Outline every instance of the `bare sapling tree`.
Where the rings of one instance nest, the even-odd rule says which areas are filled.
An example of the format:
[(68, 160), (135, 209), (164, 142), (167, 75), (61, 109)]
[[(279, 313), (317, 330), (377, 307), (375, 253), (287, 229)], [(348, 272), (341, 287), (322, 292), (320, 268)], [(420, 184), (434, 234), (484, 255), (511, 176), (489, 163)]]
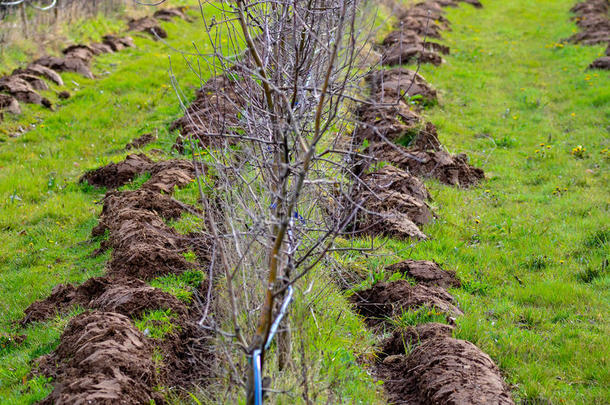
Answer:
[[(205, 215), (205, 229), (212, 241), (212, 267), (217, 267), (215, 313), (227, 315), (228, 323), (220, 324), (205, 310), (201, 325), (215, 331), (227, 341), (226, 364), (233, 379), (244, 386), (248, 404), (260, 403), (262, 374), (272, 357), (276, 355), (278, 370), (291, 366), (291, 346), (289, 318), (283, 318), (274, 346), (270, 344), (299, 280), (324, 259), (335, 238), (354, 218), (357, 208), (348, 198), (351, 192), (350, 158), (353, 153), (349, 135), (354, 126), (350, 117), (352, 97), (362, 80), (356, 61), (369, 34), (359, 28), (360, 9), (357, 0), (237, 0), (232, 2), (201, 4), (201, 15), (212, 52), (204, 53), (196, 45), (193, 53), (183, 55), (203, 81), (197, 99), (186, 111), (179, 148), (190, 150), (205, 174), (200, 187)], [(246, 372), (241, 373), (233, 350), (240, 347)], [(212, 72), (212, 78), (204, 79), (204, 71)], [(213, 17), (208, 10), (213, 7), (216, 11)]]

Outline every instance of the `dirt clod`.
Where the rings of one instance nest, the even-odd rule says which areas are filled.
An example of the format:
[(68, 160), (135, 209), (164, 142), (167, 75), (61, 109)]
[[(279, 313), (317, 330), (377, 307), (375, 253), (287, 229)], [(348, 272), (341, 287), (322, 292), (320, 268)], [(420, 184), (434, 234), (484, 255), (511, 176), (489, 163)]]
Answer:
[(13, 97), (9, 95), (0, 93), (0, 113), (3, 111), (9, 112), (13, 114), (21, 114), (21, 110), (18, 101)]
[(66, 48), (61, 52), (67, 57), (76, 58), (83, 60), (87, 65), (92, 59), (95, 54), (96, 56), (96, 51), (91, 46), (82, 44), (73, 45)]
[(589, 69), (593, 69), (610, 70), (610, 56), (606, 56), (598, 58), (594, 61), (593, 61), (589, 67)]
[(363, 184), (358, 184), (354, 198), (364, 210), (356, 217), (356, 230), (371, 235), (382, 235), (402, 238), (427, 239), (418, 227), (429, 222), (434, 216), (425, 201), (429, 195), (424, 185), (416, 178), (401, 170), (391, 166), (385, 166), (379, 171), (366, 174), (361, 177)]
[(26, 74), (41, 77), (46, 79), (60, 86), (64, 85), (63, 79), (61, 77), (57, 72), (45, 66), (39, 64), (33, 63), (24, 68), (15, 69), (12, 73), (12, 75)]
[(153, 163), (145, 154), (130, 154), (122, 162), (112, 163), (97, 169), (88, 172), (80, 178), (80, 182), (87, 182), (92, 185), (100, 187), (115, 188), (119, 187), (129, 182), (139, 175), (149, 171)]
[(175, 8), (160, 9), (156, 11), (153, 15), (153, 17), (159, 20), (164, 21), (171, 21), (175, 18), (184, 19), (182, 20), (190, 21), (190, 19), (186, 16), (185, 12), (186, 8), (184, 7), (173, 7)]
[(167, 38), (167, 33), (164, 29), (159, 26), (159, 21), (152, 17), (145, 17), (137, 19), (130, 19), (128, 23), (128, 31), (144, 32), (149, 34), (153, 39), (157, 40), (157, 38)]
[(21, 74), (14, 75), (12, 76), (23, 80), (29, 83), (32, 88), (37, 91), (45, 91), (49, 90), (49, 86), (48, 85), (44, 80), (37, 76), (23, 73)]
[(47, 56), (36, 60), (34, 63), (47, 67), (57, 72), (72, 72), (80, 74), (86, 78), (93, 79), (94, 77), (87, 62), (80, 58), (69, 56), (63, 58), (51, 56)]
[(437, 263), (430, 261), (424, 261), (408, 259), (392, 265), (386, 268), (391, 273), (399, 272), (414, 279), (417, 282), (429, 286), (436, 286), (444, 288), (459, 288), (461, 285), (454, 272), (442, 269)]
[(126, 316), (109, 312), (94, 312), (82, 314), (72, 319), (62, 335), (59, 347), (51, 354), (39, 359), (39, 372), (56, 379), (55, 390), (40, 404), (85, 404), (89, 403), (104, 404), (142, 404), (161, 400), (152, 388), (155, 384), (155, 369), (152, 359), (152, 347)]
[(110, 47), (112, 51), (116, 52), (126, 48), (134, 47), (135, 46), (132, 38), (127, 36), (125, 37), (120, 37), (113, 35), (107, 35), (103, 37), (103, 44), (104, 44)]
[(0, 92), (4, 92), (8, 93), (20, 102), (43, 105), (48, 108), (53, 107), (50, 101), (36, 92), (26, 80), (16, 76), (7, 76), (0, 79)]
[(125, 149), (128, 150), (139, 148), (140, 148), (156, 140), (156, 136), (151, 133), (146, 133), (134, 139), (129, 143), (126, 145)]
[(64, 100), (68, 99), (72, 96), (71, 95), (68, 91), (62, 91), (58, 93), (58, 98)]
[(385, 382), (384, 386), (390, 403), (434, 405), (432, 404), (471, 404), (484, 405), (491, 404), (506, 405), (513, 404), (508, 386), (503, 382), (499, 369), (488, 355), (469, 342), (441, 336), (425, 340), (407, 356), (399, 355), (391, 356), (391, 361), (385, 361), (378, 366), (378, 372)]
[(413, 71), (403, 68), (394, 68), (389, 70), (384, 69), (376, 71), (369, 76), (369, 82), (371, 86), (371, 92), (376, 95), (377, 100), (383, 100), (387, 97), (396, 100), (403, 98), (407, 101), (410, 99), (418, 105), (424, 104), (434, 104), (437, 100), (437, 93), (426, 81), (423, 76)]
[(463, 312), (455, 306), (453, 297), (442, 288), (438, 287), (429, 287), (421, 285), (411, 285), (408, 281), (402, 280), (386, 283), (379, 283), (369, 289), (355, 293), (350, 299), (356, 304), (356, 309), (362, 316), (366, 317), (368, 322), (373, 325), (377, 324), (389, 318), (401, 315), (402, 311), (413, 310), (426, 307), (430, 308), (434, 308), (452, 317), (463, 315)]

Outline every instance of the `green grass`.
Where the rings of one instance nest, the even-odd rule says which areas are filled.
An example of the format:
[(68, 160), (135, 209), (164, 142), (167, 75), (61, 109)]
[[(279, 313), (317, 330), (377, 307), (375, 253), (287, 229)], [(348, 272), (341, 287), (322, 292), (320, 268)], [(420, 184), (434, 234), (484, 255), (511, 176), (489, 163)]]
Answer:
[[(392, 240), (385, 247), (394, 250), (398, 257), (434, 260), (455, 271), (466, 285), (453, 292), (465, 314), (458, 319), (456, 337), (470, 340), (492, 356), (512, 386), (517, 400), (532, 403), (602, 404), (610, 402), (610, 304), (608, 263), (610, 252), (608, 155), (610, 114), (610, 74), (584, 70), (592, 60), (602, 54), (604, 47), (557, 46), (557, 42), (572, 35), (575, 26), (569, 20), (573, 0), (539, 1), (509, 0), (505, 1), (483, 1), (485, 8), (479, 11), (467, 5), (447, 11), (454, 30), (443, 35), (452, 52), (440, 68), (424, 65), (420, 73), (441, 92), (439, 105), (427, 111), (428, 119), (437, 125), (442, 143), (452, 152), (466, 152), (474, 165), (484, 168), (488, 179), (476, 188), (461, 190), (427, 181), (439, 218), (423, 230), (432, 238), (414, 247)], [(583, 157), (575, 155), (572, 150), (580, 145), (587, 150)]]

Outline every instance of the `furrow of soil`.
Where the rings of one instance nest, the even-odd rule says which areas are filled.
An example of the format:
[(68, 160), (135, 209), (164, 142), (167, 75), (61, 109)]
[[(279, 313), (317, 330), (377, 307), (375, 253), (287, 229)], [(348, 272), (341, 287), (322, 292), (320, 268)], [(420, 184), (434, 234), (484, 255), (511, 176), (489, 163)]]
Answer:
[[(122, 37), (110, 34), (104, 36), (101, 43), (96, 42), (89, 44), (77, 44), (69, 46), (62, 50), (62, 56), (44, 56), (35, 60), (25, 67), (16, 69), (11, 74), (0, 77), (0, 119), (2, 119), (2, 112), (8, 112), (14, 114), (21, 114), (20, 103), (38, 104), (53, 110), (53, 105), (49, 99), (38, 93), (42, 91), (48, 91), (49, 87), (46, 80), (60, 86), (65, 86), (59, 72), (73, 72), (90, 79), (95, 78), (90, 68), (93, 57), (101, 54), (117, 52), (134, 46), (133, 38), (126, 36)], [(153, 17), (146, 17), (139, 19), (131, 19), (128, 23), (128, 31), (145, 32), (151, 35), (154, 39), (167, 37), (167, 32), (159, 26), (159, 21), (171, 21), (176, 18), (191, 21), (186, 15), (184, 6), (158, 10)], [(57, 94), (60, 99), (66, 99), (70, 97), (70, 93), (64, 89)]]
[(605, 56), (601, 56), (590, 64), (589, 69), (597, 69), (610, 70), (610, 1), (606, 0), (585, 0), (575, 5), (571, 10), (575, 15), (573, 18), (580, 31), (569, 38), (569, 42), (578, 43), (584, 45), (607, 45)]
[[(136, 404), (165, 401), (162, 393), (154, 388), (159, 386), (188, 388), (201, 383), (211, 376), (214, 356), (209, 348), (212, 337), (204, 332), (196, 323), (199, 312), (192, 304), (188, 305), (172, 295), (145, 283), (155, 277), (179, 273), (207, 265), (205, 237), (198, 235), (180, 235), (164, 221), (177, 218), (184, 212), (198, 213), (197, 209), (173, 199), (170, 195), (176, 187), (183, 187), (195, 179), (194, 163), (182, 160), (154, 161), (141, 154), (127, 156), (122, 162), (110, 164), (85, 174), (80, 180), (95, 186), (110, 188), (105, 197), (98, 225), (92, 231), (92, 237), (108, 237), (102, 243), (102, 249), (113, 249), (105, 276), (92, 278), (80, 285), (58, 285), (48, 298), (34, 303), (26, 309), (22, 324), (44, 321), (58, 314), (64, 314), (78, 306), (87, 311), (72, 319), (61, 337), (59, 347), (52, 353), (39, 359), (37, 372), (54, 379), (54, 391), (40, 403), (117, 403)], [(149, 337), (134, 326), (134, 321), (154, 310), (162, 310), (171, 315), (173, 327), (169, 335), (160, 339)], [(130, 182), (137, 174), (150, 173), (150, 178), (137, 190), (118, 191), (113, 189)], [(197, 263), (186, 261), (184, 254), (190, 250), (199, 254)], [(161, 353), (162, 361), (154, 360), (153, 353)], [(199, 286), (202, 291), (211, 280), (207, 280)]]
[[(472, 343), (452, 338), (454, 320), (463, 313), (447, 288), (459, 288), (462, 284), (453, 272), (444, 270), (436, 263), (428, 261), (404, 260), (385, 269), (392, 274), (401, 273), (406, 279), (375, 284), (371, 288), (355, 292), (350, 298), (357, 311), (375, 332), (394, 331), (381, 345), (378, 359), (373, 369), (377, 378), (382, 379), (389, 403), (415, 404), (513, 404), (510, 392), (494, 362)], [(419, 178), (434, 178), (448, 185), (466, 187), (476, 184), (484, 178), (483, 171), (468, 164), (466, 154), (452, 155), (445, 150), (439, 140), (435, 126), (420, 115), (422, 109), (437, 102), (437, 93), (421, 75), (400, 66), (372, 72), (368, 77), (371, 93), (370, 101), (363, 104), (357, 111), (360, 122), (353, 134), (355, 144), (364, 145), (364, 158), (357, 159), (355, 171), (361, 174), (361, 181), (354, 186), (354, 198), (363, 208), (354, 228), (366, 234), (417, 239), (427, 238), (418, 227), (430, 221), (434, 217), (426, 202), (431, 197)], [(431, 42), (427, 38), (440, 38), (443, 30), (449, 29), (449, 23), (444, 16), (443, 8), (456, 5), (456, 1), (432, 1), (417, 4), (402, 12), (397, 27), (382, 41), (382, 64), (393, 66), (413, 61), (438, 65), (450, 50), (439, 43)], [(443, 318), (446, 323), (426, 323), (410, 327), (399, 326), (401, 317), (410, 312), (434, 314), (435, 319)], [(389, 161), (392, 165), (370, 173), (369, 168), (377, 161)], [(468, 1), (474, 5), (481, 8), (479, 1)]]

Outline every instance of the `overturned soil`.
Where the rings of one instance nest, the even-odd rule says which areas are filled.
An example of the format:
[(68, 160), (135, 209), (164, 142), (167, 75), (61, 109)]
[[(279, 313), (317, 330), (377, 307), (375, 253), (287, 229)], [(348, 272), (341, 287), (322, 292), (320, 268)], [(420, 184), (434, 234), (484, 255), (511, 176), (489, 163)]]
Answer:
[(440, 334), (433, 332), (431, 337), (425, 340), (408, 355), (395, 355), (387, 357), (377, 368), (377, 372), (383, 379), (390, 403), (431, 405), (436, 404), (513, 404), (508, 386), (504, 382), (498, 368), (492, 360), (472, 343), (443, 336), (442, 329)]
[(35, 302), (25, 310), (25, 316), (20, 323), (25, 324), (47, 320), (57, 315), (64, 315), (76, 306), (88, 309), (95, 309), (107, 312), (114, 312), (131, 317), (141, 316), (145, 311), (156, 309), (170, 309), (176, 313), (181, 314), (186, 312), (184, 305), (173, 296), (158, 289), (149, 286), (141, 280), (130, 278), (123, 278), (98, 277), (89, 279), (79, 286), (69, 284), (56, 286), (49, 297), (43, 300)]
[(417, 284), (413, 285), (403, 279), (393, 282), (379, 283), (369, 289), (357, 292), (350, 298), (356, 305), (357, 311), (373, 326), (389, 318), (400, 316), (403, 311), (414, 310), (421, 308), (435, 309), (444, 313), (449, 317), (463, 316), (463, 312), (454, 305), (454, 299), (445, 289), (438, 287), (429, 287)]
[(77, 58), (82, 60), (86, 63), (88, 63), (92, 60), (93, 56), (97, 54), (97, 51), (89, 45), (81, 44), (76, 44), (78, 45), (73, 45), (66, 48), (61, 52), (67, 57), (73, 58)]
[(159, 38), (167, 38), (168, 34), (164, 29), (159, 26), (159, 22), (156, 18), (152, 17), (144, 17), (142, 18), (129, 20), (128, 25), (128, 31), (144, 32), (149, 34), (152, 38), (156, 40)]
[(163, 399), (151, 388), (155, 386), (155, 367), (152, 360), (153, 348), (140, 331), (135, 328), (128, 317), (110, 312), (83, 313), (71, 320), (61, 338), (60, 346), (50, 355), (45, 356), (39, 360), (39, 369), (42, 374), (53, 377), (56, 381), (54, 391), (40, 404), (84, 404), (89, 403), (112, 404), (142, 404)]
[(592, 62), (588, 69), (591, 69), (610, 70), (610, 56), (605, 56), (599, 58)]
[(411, 99), (418, 105), (422, 105), (433, 104), (437, 102), (437, 93), (420, 74), (405, 68), (394, 68), (392, 69), (386, 69), (378, 70), (370, 74), (368, 78), (371, 88), (371, 92), (377, 100), (382, 100), (391, 99), (396, 100), (404, 99), (408, 100)]
[(145, 154), (130, 154), (122, 162), (109, 164), (100, 168), (90, 171), (81, 177), (80, 182), (87, 182), (92, 185), (100, 187), (115, 188), (119, 187), (129, 182), (139, 175), (149, 171), (153, 163)]
[(575, 5), (571, 10), (575, 15), (574, 19), (580, 31), (569, 38), (570, 42), (587, 45), (610, 44), (610, 3), (606, 0), (586, 0)]
[(388, 161), (400, 168), (416, 176), (424, 178), (434, 178), (445, 184), (461, 187), (468, 187), (476, 184), (484, 178), (484, 173), (482, 169), (473, 166), (469, 164), (467, 155), (463, 154), (452, 155), (443, 150), (426, 150), (406, 148), (399, 145), (390, 145), (381, 142), (369, 146), (369, 154), (376, 156), (382, 156), (384, 160)]
[(425, 261), (408, 259), (387, 267), (386, 270), (392, 273), (398, 272), (415, 280), (417, 283), (429, 286), (436, 286), (444, 288), (459, 288), (461, 285), (454, 272), (448, 270), (444, 270), (436, 263), (432, 261)]
[(19, 102), (43, 105), (48, 108), (53, 107), (50, 101), (36, 92), (29, 82), (17, 76), (6, 76), (1, 78), (0, 79), (0, 92), (5, 92), (11, 95)]
[(4, 111), (9, 112), (13, 114), (21, 114), (21, 109), (19, 103), (15, 98), (9, 95), (0, 93), (0, 115)]
[(164, 21), (171, 21), (175, 18), (178, 18), (187, 21), (191, 20), (186, 16), (185, 12), (186, 8), (184, 7), (176, 7), (174, 8), (160, 9), (156, 11), (153, 15), (153, 17), (159, 20)]
[(48, 67), (33, 63), (24, 68), (15, 69), (12, 73), (12, 75), (26, 74), (31, 75), (37, 76), (48, 80), (60, 86), (64, 85), (63, 79), (61, 77), (58, 73)]
[(146, 145), (156, 140), (156, 136), (151, 133), (146, 133), (134, 139), (126, 145), (125, 149), (128, 150), (141, 148)]
[(355, 228), (357, 232), (375, 236), (381, 235), (402, 238), (427, 239), (418, 227), (427, 223), (434, 217), (425, 201), (429, 196), (427, 189), (418, 179), (401, 170), (391, 166), (385, 166), (381, 170), (361, 176), (362, 183), (358, 183), (353, 198), (362, 209), (356, 218)]
[(48, 56), (36, 60), (32, 63), (44, 66), (57, 72), (72, 72), (80, 74), (85, 77), (91, 79), (95, 78), (87, 62), (80, 58), (69, 56), (63, 58), (52, 56)]
[(128, 36), (124, 37), (120, 37), (115, 35), (107, 35), (103, 37), (103, 44), (109, 46), (113, 52), (117, 52), (123, 49), (133, 47), (135, 46), (132, 38)]

